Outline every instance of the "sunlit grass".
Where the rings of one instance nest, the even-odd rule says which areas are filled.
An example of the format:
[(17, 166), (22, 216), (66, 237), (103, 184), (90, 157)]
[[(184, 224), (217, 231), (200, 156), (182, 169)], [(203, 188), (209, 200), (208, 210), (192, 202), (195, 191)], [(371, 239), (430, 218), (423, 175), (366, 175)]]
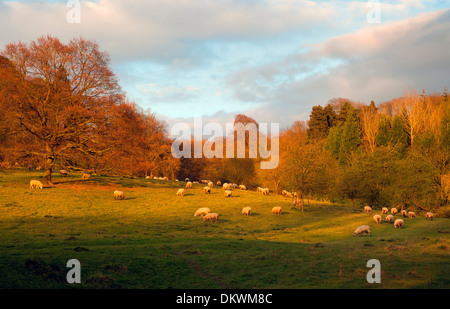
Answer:
[[(38, 190), (28, 189), (29, 180), (39, 178), (41, 173), (25, 171), (6, 171), (0, 173), (0, 287), (49, 288), (74, 287), (65, 282), (66, 262), (73, 258), (80, 260), (82, 267), (82, 283), (76, 287), (90, 288), (408, 288), (449, 287), (450, 269), (449, 242), (450, 223), (448, 219), (439, 218), (427, 222), (422, 215), (415, 220), (405, 219), (405, 228), (399, 230), (386, 223), (376, 225), (371, 215), (364, 214), (361, 209), (315, 202), (303, 211), (289, 208), (290, 200), (276, 195), (263, 196), (257, 192), (234, 190), (231, 198), (225, 198), (222, 188), (214, 187), (211, 194), (204, 194), (202, 185), (194, 185), (184, 197), (176, 196), (177, 189), (184, 186), (184, 182), (96, 176), (85, 182), (77, 173), (68, 177), (54, 176), (55, 186)], [(373, 258), (379, 259), (382, 267), (382, 284), (372, 286), (366, 282), (366, 262)], [(194, 217), (194, 212), (201, 207), (207, 207), (220, 214), (220, 223), (204, 223), (200, 217)], [(353, 237), (352, 233), (360, 224), (369, 224), (372, 228), (372, 237)], [(113, 199), (113, 191), (118, 189), (124, 191), (126, 199), (121, 201)], [(272, 215), (270, 211), (275, 206), (283, 206), (283, 215)], [(241, 208), (252, 206), (252, 216), (246, 217), (241, 214)]]

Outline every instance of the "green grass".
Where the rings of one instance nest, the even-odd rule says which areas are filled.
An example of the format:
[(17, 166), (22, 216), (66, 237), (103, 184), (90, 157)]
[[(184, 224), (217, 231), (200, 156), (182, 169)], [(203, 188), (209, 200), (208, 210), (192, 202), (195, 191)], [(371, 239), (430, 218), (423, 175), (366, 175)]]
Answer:
[[(406, 218), (404, 229), (394, 229), (392, 224), (383, 223), (378, 225), (358, 208), (314, 202), (302, 212), (296, 209), (289, 209), (289, 200), (275, 195), (264, 196), (256, 192), (234, 190), (232, 198), (225, 198), (222, 188), (214, 187), (211, 194), (203, 194), (203, 185), (196, 185), (183, 197), (176, 196), (177, 189), (184, 186), (184, 182), (97, 176), (82, 182), (80, 174), (67, 177), (54, 176), (55, 187), (38, 190), (28, 189), (29, 180), (41, 178), (41, 173), (33, 171), (0, 171), (0, 288), (192, 288), (196, 289), (215, 288), (251, 289), (262, 288), (450, 288), (450, 220), (441, 217), (427, 222), (422, 215), (413, 220)], [(66, 262), (71, 259), (78, 259), (81, 264), (81, 284), (71, 285), (66, 282)], [(369, 259), (378, 259), (381, 264), (381, 284), (369, 284), (366, 280), (367, 269), (366, 264)], [(220, 223), (203, 223), (201, 218), (193, 215), (199, 207), (207, 207), (220, 214)], [(372, 228), (372, 237), (353, 237), (352, 233), (360, 224), (369, 224)], [(126, 199), (121, 201), (113, 199), (113, 190), (124, 190)], [(270, 211), (273, 206), (283, 206), (283, 215), (272, 215)], [(241, 209), (246, 206), (252, 207), (252, 216), (242, 216)]]

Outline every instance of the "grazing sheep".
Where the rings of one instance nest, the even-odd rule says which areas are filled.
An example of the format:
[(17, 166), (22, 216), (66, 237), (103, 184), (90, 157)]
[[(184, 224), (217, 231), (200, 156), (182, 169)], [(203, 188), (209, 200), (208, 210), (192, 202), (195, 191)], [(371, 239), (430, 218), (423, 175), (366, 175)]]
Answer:
[(376, 223), (379, 224), (381, 223), (381, 216), (379, 215), (374, 215), (373, 218)]
[(36, 180), (31, 180), (30, 183), (30, 189), (37, 189), (37, 188), (41, 189), (43, 188), (43, 184), (40, 181)]
[(118, 199), (121, 200), (125, 199), (124, 194), (124, 192), (122, 191), (114, 191), (114, 199)]
[(361, 226), (360, 226), (354, 231), (353, 236), (360, 235), (364, 233), (367, 233), (369, 236), (371, 233), (370, 226), (368, 225), (363, 225)]
[(215, 213), (210, 213), (206, 214), (203, 218), (204, 223), (205, 221), (214, 222), (212, 221), (216, 222), (219, 222), (219, 214)]
[(222, 186), (221, 181), (217, 181), (216, 185), (219, 186), (221, 186), (221, 184)]
[(278, 206), (279, 207), (273, 207), (271, 212), (273, 213), (271, 214), (278, 214), (278, 215), (282, 214), (282, 208)]
[(415, 219), (416, 218), (416, 214), (415, 213), (410, 211), (409, 213), (408, 211), (408, 217), (411, 219)]
[(188, 181), (186, 184), (186, 189), (192, 188), (192, 182)]
[(434, 214), (430, 212), (427, 212), (425, 217), (427, 221), (428, 219), (433, 220), (434, 218)]
[(210, 208), (200, 208), (195, 212), (194, 216), (207, 215), (209, 212), (210, 214)]
[(372, 211), (371, 207), (369, 206), (365, 206), (364, 208), (364, 212), (369, 213), (373, 212)]
[(401, 210), (401, 214), (403, 217), (407, 217), (407, 211), (405, 210)]
[(69, 172), (68, 171), (63, 169), (63, 170), (58, 171), (60, 172), (60, 175), (67, 176), (69, 176)]
[(402, 219), (399, 219), (395, 220), (394, 224), (394, 228), (402, 228), (404, 224), (404, 221)]
[(227, 197), (231, 197), (232, 193), (232, 191), (231, 190), (228, 190), (224, 191), (225, 196)]
[(251, 215), (251, 207), (244, 207), (242, 210), (242, 214), (247, 215), (247, 216)]
[(229, 184), (228, 183), (224, 183), (223, 185), (223, 189), (227, 190), (228, 188), (229, 190)]
[(382, 210), (382, 214), (387, 214), (388, 212), (388, 208), (387, 207), (383, 207)]
[(211, 189), (214, 185), (213, 182), (208, 182), (208, 185)]
[(178, 190), (176, 194), (178, 196), (184, 196), (185, 192), (185, 189), (182, 188)]
[[(284, 191), (283, 189), (281, 194), (284, 196), (289, 192), (285, 190)], [(259, 186), (258, 189), (260, 189)]]
[(288, 192), (285, 194), (285, 197), (292, 198), (293, 198), (293, 197), (292, 193)]
[(246, 186), (244, 185), (239, 185), (239, 189), (242, 190), (246, 190)]
[(211, 193), (211, 187), (207, 186), (203, 188), (205, 193), (205, 194), (210, 193)]
[(391, 212), (395, 217), (396, 212), (397, 214), (398, 212), (397, 208), (392, 208), (391, 211)]
[(89, 179), (91, 176), (92, 175), (88, 172), (83, 172), (81, 177), (83, 178), (81, 179)]
[(267, 188), (262, 188), (261, 192), (262, 192), (263, 195), (265, 195), (269, 194), (269, 189)]
[(390, 214), (386, 216), (385, 221), (385, 222), (392, 223), (394, 218), (392, 218), (394, 217)]

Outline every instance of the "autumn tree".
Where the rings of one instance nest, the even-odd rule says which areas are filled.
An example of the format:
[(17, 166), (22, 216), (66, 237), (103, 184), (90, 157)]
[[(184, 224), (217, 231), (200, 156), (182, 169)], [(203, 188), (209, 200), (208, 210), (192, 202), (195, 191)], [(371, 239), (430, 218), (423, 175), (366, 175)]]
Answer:
[(362, 140), (365, 147), (366, 151), (370, 152), (374, 151), (377, 145), (376, 140), (379, 128), (380, 116), (376, 107), (373, 100), (370, 105), (362, 107), (360, 114), (360, 121), (362, 129)]
[(407, 132), (409, 144), (412, 150), (414, 148), (414, 144), (419, 134), (423, 131), (424, 125), (424, 117), (427, 113), (426, 105), (424, 101), (427, 98), (421, 97), (415, 90), (411, 90), (408, 92), (406, 92), (403, 98), (400, 103), (397, 107), (399, 115), (406, 132)]
[(81, 38), (74, 39), (65, 44), (55, 37), (43, 36), (29, 44), (21, 43), (11, 43), (7, 45), (0, 55), (10, 61), (15, 69), (6, 71), (6, 83), (2, 83), (2, 95), (0, 104), (6, 109), (9, 121), (20, 126), (23, 130), (37, 138), (43, 150), (41, 154), (45, 157), (45, 165), (44, 180), (51, 183), (51, 175), (55, 165), (55, 160), (66, 151), (76, 151), (89, 155), (104, 151), (98, 141), (97, 136), (106, 133), (110, 116), (109, 112), (112, 106), (121, 100), (122, 94), (116, 77), (109, 66), (110, 59), (107, 53), (100, 51), (97, 43)]
[[(234, 124), (234, 131), (231, 132), (234, 143), (234, 155), (230, 158), (228, 153), (224, 163), (224, 171), (227, 180), (240, 184), (251, 185), (255, 180), (256, 174), (255, 165), (259, 156), (258, 147), (259, 124), (252, 118), (242, 114), (235, 115)], [(241, 149), (243, 145), (245, 149)]]

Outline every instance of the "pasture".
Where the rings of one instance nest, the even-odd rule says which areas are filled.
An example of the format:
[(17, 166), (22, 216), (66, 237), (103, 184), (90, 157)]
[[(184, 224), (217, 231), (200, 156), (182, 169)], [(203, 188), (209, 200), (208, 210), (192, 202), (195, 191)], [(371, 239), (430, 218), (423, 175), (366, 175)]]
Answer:
[[(196, 184), (182, 196), (175, 195), (178, 189), (184, 187), (184, 182), (118, 177), (94, 176), (88, 180), (81, 180), (81, 173), (67, 176), (53, 175), (55, 186), (30, 190), (28, 181), (41, 178), (41, 172), (18, 170), (0, 170), (0, 288), (91, 288), (206, 289), (210, 288), (251, 289), (346, 288), (450, 288), (450, 220), (442, 217), (427, 222), (422, 213), (415, 219), (404, 218), (405, 228), (397, 229), (383, 220), (379, 226), (372, 219), (373, 214), (382, 212), (376, 208), (371, 215), (363, 213), (363, 209), (312, 201), (303, 211), (289, 208), (291, 200), (272, 193), (266, 196), (254, 191), (233, 190), (232, 197), (226, 198), (222, 187), (214, 186), (209, 194), (204, 193), (202, 184)], [(66, 279), (66, 262), (71, 259), (78, 259), (81, 264), (81, 284), (67, 284)], [(366, 282), (367, 262), (371, 259), (378, 259), (381, 264), (381, 284), (370, 284)], [(220, 214), (220, 223), (203, 222), (201, 217), (193, 217), (199, 207), (207, 207)], [(372, 237), (352, 237), (353, 230), (364, 223), (372, 227)], [(116, 190), (124, 191), (125, 200), (115, 200), (112, 193)], [(241, 211), (246, 205), (252, 208), (251, 216), (242, 216)], [(270, 214), (273, 206), (282, 206), (282, 215)]]

